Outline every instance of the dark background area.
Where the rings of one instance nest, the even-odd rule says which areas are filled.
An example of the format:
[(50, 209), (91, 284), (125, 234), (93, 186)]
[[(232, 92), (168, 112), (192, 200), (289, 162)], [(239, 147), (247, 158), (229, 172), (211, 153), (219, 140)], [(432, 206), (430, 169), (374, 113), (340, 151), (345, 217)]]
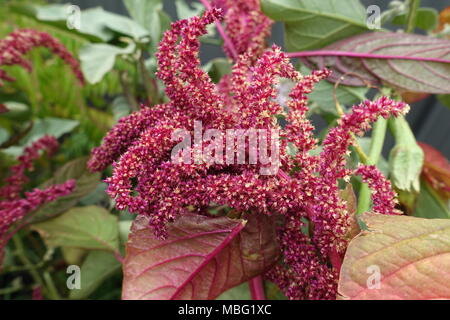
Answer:
[[(407, 118), (415, 134), (418, 141), (426, 142), (438, 149), (450, 159), (450, 141), (448, 138), (450, 135), (450, 109), (439, 103), (435, 96), (431, 96), (420, 102), (413, 104), (410, 112)], [(122, 14), (127, 14), (126, 10), (121, 0), (73, 0), (68, 2), (79, 5), (83, 9), (97, 6), (101, 6), (106, 10)], [(214, 57), (224, 56), (221, 48), (210, 45), (203, 45), (201, 56), (203, 63)], [(450, 5), (450, 0), (422, 0), (422, 6), (432, 7), (440, 11)], [(283, 46), (283, 26), (278, 23), (274, 26), (272, 36), (270, 41), (279, 45)], [(164, 10), (175, 20), (176, 14), (174, 0), (164, 0)], [(362, 3), (367, 6), (372, 5), (379, 5), (383, 11), (387, 6), (390, 0), (362, 0)], [(388, 135), (385, 147), (385, 155), (394, 143), (392, 137)], [(188, 4), (193, 1), (187, 0)]]

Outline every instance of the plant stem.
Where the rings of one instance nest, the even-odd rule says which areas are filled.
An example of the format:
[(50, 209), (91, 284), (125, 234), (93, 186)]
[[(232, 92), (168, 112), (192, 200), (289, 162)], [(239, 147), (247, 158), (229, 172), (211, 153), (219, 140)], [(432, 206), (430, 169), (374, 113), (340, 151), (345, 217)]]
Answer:
[(51, 276), (49, 272), (47, 271), (45, 272), (44, 273), (44, 277), (48, 291), (48, 292), (50, 296), (53, 300), (61, 300), (61, 297), (58, 292)]
[(131, 110), (133, 111), (137, 111), (139, 109), (136, 100), (133, 95), (129, 86), (128, 80), (128, 76), (126, 72), (120, 72), (119, 78), (123, 91)]
[(20, 234), (15, 234), (12, 238), (15, 245), (16, 250), (16, 254), (19, 259), (22, 263), (22, 264), (26, 266), (30, 273), (35, 283), (42, 287), (44, 286), (44, 283), (36, 268), (31, 262), (26, 255), (22, 241), (19, 235)]
[(261, 276), (257, 276), (248, 282), (251, 294), (251, 296), (253, 300), (266, 300), (264, 288), (263, 284), (263, 280)]
[(407, 24), (405, 30), (405, 32), (410, 33), (414, 32), (416, 19), (417, 19), (417, 12), (420, 6), (421, 0), (410, 0), (409, 3), (409, 9), (407, 19)]
[[(387, 120), (380, 117), (375, 123), (373, 127), (372, 133), (372, 137), (369, 154), (366, 165), (376, 165), (380, 158), (385, 139), (387, 128)], [(365, 212), (369, 210), (370, 206), (371, 192), (367, 184), (363, 183), (361, 187), (359, 195), (357, 213), (360, 214)]]
[(157, 90), (158, 89), (153, 86), (157, 83), (151, 77), (146, 67), (145, 63), (145, 59), (143, 55), (141, 53), (141, 55), (138, 62), (139, 66), (140, 73), (141, 73), (144, 86), (146, 92), (147, 98), (149, 105), (150, 106), (158, 103), (157, 100)]

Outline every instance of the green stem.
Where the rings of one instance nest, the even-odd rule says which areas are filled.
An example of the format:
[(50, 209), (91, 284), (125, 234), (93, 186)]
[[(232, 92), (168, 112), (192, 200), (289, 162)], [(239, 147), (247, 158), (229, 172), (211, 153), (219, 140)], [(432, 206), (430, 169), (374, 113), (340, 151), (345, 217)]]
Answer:
[(135, 98), (134, 97), (131, 89), (128, 82), (128, 76), (127, 72), (120, 72), (119, 77), (120, 82), (123, 90), (123, 92), (132, 111), (136, 111), (139, 110), (138, 104)]
[(47, 271), (45, 272), (44, 273), (44, 280), (45, 280), (48, 292), (52, 300), (61, 300), (61, 296), (59, 294), (57, 289), (49, 272)]
[(41, 277), (36, 268), (31, 262), (26, 255), (22, 241), (18, 233), (12, 237), (16, 250), (16, 254), (19, 259), (23, 265), (25, 265), (29, 271), (35, 283), (40, 286), (43, 287), (44, 283)]
[[(372, 133), (372, 138), (368, 157), (366, 165), (376, 165), (380, 159), (382, 150), (384, 143), (387, 130), (387, 120), (380, 117), (374, 125)], [(370, 207), (371, 196), (371, 192), (367, 184), (363, 183), (361, 187), (359, 195), (357, 213), (360, 214), (368, 211)]]
[(417, 12), (420, 7), (421, 0), (410, 0), (409, 5), (409, 9), (407, 19), (407, 24), (405, 30), (405, 32), (410, 33), (414, 32), (416, 20), (417, 18)]
[(154, 105), (158, 103), (157, 98), (157, 88), (155, 87), (156, 83), (152, 78), (149, 73), (147, 69), (145, 64), (145, 60), (143, 55), (141, 55), (138, 62), (139, 66), (139, 69), (141, 73), (142, 79), (146, 93), (149, 106)]

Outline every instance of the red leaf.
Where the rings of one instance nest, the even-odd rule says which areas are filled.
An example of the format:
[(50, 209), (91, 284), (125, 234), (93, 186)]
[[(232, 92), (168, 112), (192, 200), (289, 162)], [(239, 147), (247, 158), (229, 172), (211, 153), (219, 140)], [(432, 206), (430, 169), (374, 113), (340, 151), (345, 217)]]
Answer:
[(321, 50), (290, 53), (289, 57), (300, 57), (310, 68), (319, 69), (328, 66), (334, 71), (329, 80), (335, 82), (339, 80), (341, 84), (353, 86), (365, 86), (369, 84), (378, 86), (382, 83), (386, 83), (404, 91), (410, 91), (420, 93), (450, 93), (450, 78), (448, 74), (450, 70), (450, 41), (421, 35), (386, 32), (378, 32), (359, 35), (337, 42)]
[(444, 155), (440, 152), (434, 148), (427, 144), (423, 143), (418, 143), (424, 152), (425, 156), (423, 169), (422, 174), (426, 181), (428, 181), (433, 188), (437, 191), (444, 197), (449, 200), (450, 196), (450, 163)]
[(169, 238), (164, 241), (156, 240), (153, 234), (153, 230), (148, 227), (148, 217), (139, 216), (133, 224), (127, 245), (127, 252), (124, 264), (123, 299), (178, 299), (214, 299), (223, 292), (264, 272), (278, 261), (279, 254), (278, 247), (275, 241), (275, 229), (271, 217), (248, 215), (249, 221), (224, 217), (214, 218), (191, 214), (182, 216), (173, 223), (168, 226)]

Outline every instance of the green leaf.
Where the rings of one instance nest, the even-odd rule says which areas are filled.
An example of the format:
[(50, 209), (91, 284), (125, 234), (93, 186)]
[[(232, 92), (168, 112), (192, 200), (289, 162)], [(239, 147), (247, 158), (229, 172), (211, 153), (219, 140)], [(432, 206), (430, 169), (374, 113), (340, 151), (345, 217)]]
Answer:
[(129, 233), (130, 233), (133, 220), (129, 220), (125, 221), (120, 221), (119, 224), (119, 234), (121, 242), (125, 244), (128, 240)]
[(216, 300), (251, 300), (251, 294), (250, 292), (248, 283), (244, 283), (242, 284), (237, 286), (226, 291), (216, 298)]
[(160, 17), (159, 13), (162, 11), (162, 0), (124, 0), (123, 2), (129, 13), (132, 18), (146, 29), (150, 34), (154, 46), (160, 39), (162, 31)]
[(9, 132), (5, 129), (1, 127), (0, 128), (0, 145), (9, 139), (10, 135)]
[(81, 288), (78, 290), (71, 290), (69, 295), (70, 299), (81, 300), (89, 297), (105, 280), (119, 271), (122, 265), (117, 260), (112, 253), (103, 251), (90, 251), (81, 267)]
[(56, 171), (52, 178), (42, 184), (37, 188), (43, 189), (56, 184), (60, 184), (72, 179), (76, 180), (76, 186), (73, 192), (52, 202), (42, 206), (32, 214), (31, 221), (34, 222), (39, 222), (54, 217), (76, 205), (78, 201), (95, 190), (100, 181), (100, 173), (92, 173), (88, 171), (86, 166), (87, 158), (85, 157), (70, 161)]
[(117, 97), (113, 100), (111, 107), (114, 118), (116, 122), (122, 118), (130, 114), (131, 110), (126, 98), (122, 95)]
[(114, 66), (117, 56), (123, 54), (131, 54), (135, 49), (135, 45), (131, 44), (124, 48), (119, 47), (107, 44), (88, 44), (81, 49), (80, 52), (81, 68), (86, 79), (89, 83), (94, 84), (101, 81), (107, 72), (109, 72)]
[(420, 177), (424, 160), (424, 153), (416, 141), (412, 131), (404, 117), (400, 117), (390, 119), (389, 122), (394, 136), (396, 140), (396, 144), (390, 153), (389, 160), (390, 173), (392, 182), (398, 189), (406, 191), (416, 192), (416, 193), (420, 191)]
[[(439, 13), (436, 9), (432, 8), (419, 8), (417, 12), (416, 20), (414, 25), (419, 28), (427, 31), (431, 31), (436, 29), (438, 25), (439, 19)], [(405, 25), (407, 22), (407, 18), (406, 14), (401, 14), (403, 15), (396, 16), (392, 21), (393, 24), (400, 25)]]
[(22, 120), (26, 119), (29, 114), (29, 108), (26, 104), (18, 102), (12, 101), (9, 101), (1, 103), (6, 106), (9, 111), (5, 113), (0, 115), (1, 118), (3, 118), (15, 120)]
[(21, 145), (27, 145), (33, 142), (46, 135), (51, 135), (58, 139), (64, 135), (73, 131), (79, 125), (79, 121), (75, 120), (58, 118), (49, 117), (41, 119), (37, 119), (34, 123), (33, 127), (29, 133), (21, 140)]
[(49, 247), (56, 247), (65, 246), (89, 249), (96, 249), (117, 252), (119, 245), (119, 234), (117, 217), (109, 213), (106, 209), (96, 206), (89, 206), (85, 207), (79, 207), (73, 208), (61, 215), (48, 221), (32, 225), (32, 229), (38, 231)]
[(20, 146), (13, 146), (3, 150), (7, 154), (17, 157), (21, 155), (25, 147), (30, 144), (44, 136), (49, 135), (54, 137), (58, 139), (65, 134), (72, 132), (75, 128), (79, 126), (79, 121), (75, 120), (58, 118), (49, 117), (41, 119), (38, 119), (34, 121), (32, 129), (27, 133), (27, 135), (20, 140)]
[(421, 191), (418, 197), (413, 214), (414, 216), (424, 218), (431, 218), (450, 219), (450, 212), (444, 200), (429, 186), (427, 182), (422, 181), (421, 186)]
[(109, 42), (116, 37), (115, 33), (126, 35), (137, 41), (149, 36), (149, 32), (142, 26), (128, 17), (106, 11), (99, 7), (90, 8), (80, 12), (80, 28), (77, 30), (74, 29), (70, 30), (67, 27), (67, 19), (72, 12), (69, 9), (70, 4), (56, 4), (40, 6), (41, 5), (19, 4), (14, 4), (12, 9), (16, 12), (33, 18), (39, 21), (44, 22), (55, 27), (81, 35), (86, 35), (88, 39), (98, 42), (99, 41)]
[(178, 18), (181, 20), (182, 19), (187, 19), (198, 15), (204, 10), (204, 6), (200, 3), (198, 2), (194, 2), (190, 5), (185, 2), (185, 0), (175, 0), (175, 4)]
[(364, 32), (368, 30), (366, 23), (366, 11), (359, 0), (349, 0), (345, 1), (339, 0), (261, 0), (261, 6), (265, 14), (274, 20), (284, 22), (285, 25), (286, 37), (285, 43), (288, 51), (301, 51), (320, 48), (339, 40)]
[(343, 299), (362, 300), (390, 300), (394, 299), (407, 300), (450, 299), (450, 250), (450, 219), (425, 219), (403, 216), (393, 216), (374, 214), (364, 214), (363, 219), (369, 228), (351, 241), (346, 252), (340, 274), (338, 289), (339, 294)]

